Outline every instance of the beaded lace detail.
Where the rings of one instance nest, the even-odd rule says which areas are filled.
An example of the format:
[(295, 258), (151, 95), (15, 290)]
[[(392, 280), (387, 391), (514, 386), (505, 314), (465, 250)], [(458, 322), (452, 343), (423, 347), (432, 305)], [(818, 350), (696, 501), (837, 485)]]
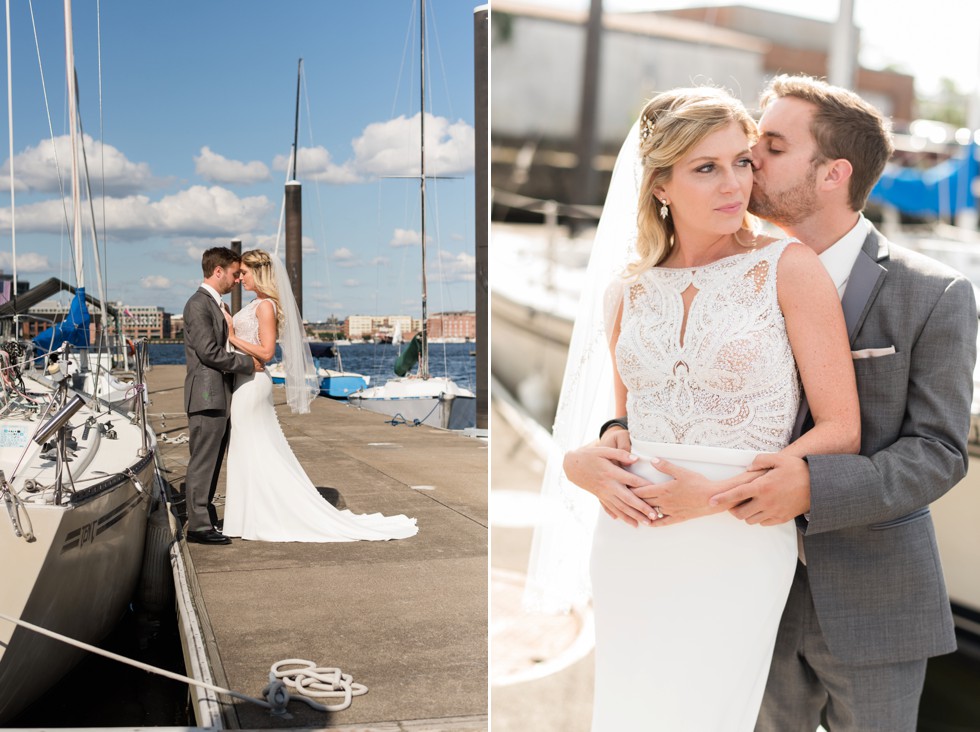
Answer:
[[(255, 298), (233, 316), (235, 335), (239, 338), (253, 344), (259, 345), (259, 324), (257, 316), (257, 309), (261, 299)], [(273, 302), (273, 308), (275, 308), (275, 303)]]
[[(777, 297), (776, 270), (779, 258), (791, 240), (785, 239), (744, 254), (733, 255), (696, 268), (652, 268), (625, 283), (621, 329), (616, 349), (617, 368), (627, 389), (627, 411), (632, 438), (640, 440), (769, 451), (782, 449), (789, 442), (800, 400), (799, 378)], [(696, 289), (685, 324), (683, 294), (690, 286)]]

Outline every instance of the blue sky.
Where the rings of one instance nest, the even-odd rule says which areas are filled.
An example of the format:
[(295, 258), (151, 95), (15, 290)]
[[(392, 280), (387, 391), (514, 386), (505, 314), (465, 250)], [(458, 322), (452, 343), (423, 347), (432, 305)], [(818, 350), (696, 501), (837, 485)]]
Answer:
[[(158, 305), (177, 313), (201, 281), (201, 251), (241, 237), (244, 248), (274, 249), (293, 130), (298, 59), (303, 57), (298, 178), (303, 185), (304, 315), (309, 321), (352, 314), (420, 314), (419, 187), (417, 181), (390, 178), (418, 173), (418, 0), (292, 0), (283, 3), (254, 0), (101, 1), (101, 111), (96, 1), (74, 2), (74, 34), (83, 124), (100, 238), (104, 208), (108, 299), (138, 305)], [(479, 2), (427, 0), (426, 172), (452, 177), (427, 183), (429, 312), (474, 309), (474, 189), (473, 12)], [(19, 277), (35, 284), (52, 275), (75, 283), (28, 2), (17, 0), (11, 6), (16, 234)], [(34, 14), (58, 157), (65, 177), (68, 153), (62, 3), (52, 0), (34, 0)], [(11, 272), (8, 122), (3, 114), (0, 180), (0, 269)], [(89, 218), (84, 218), (87, 287), (94, 295), (95, 285)]]

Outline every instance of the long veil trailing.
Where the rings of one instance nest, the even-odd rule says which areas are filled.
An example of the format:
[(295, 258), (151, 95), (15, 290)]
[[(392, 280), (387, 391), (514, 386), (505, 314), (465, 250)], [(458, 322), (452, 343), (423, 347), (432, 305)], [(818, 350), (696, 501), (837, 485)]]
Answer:
[(540, 519), (534, 533), (524, 601), (525, 609), (542, 612), (565, 612), (590, 600), (591, 592), (588, 569), (594, 523), (600, 506), (593, 495), (569, 482), (562, 471), (563, 454), (596, 439), (600, 425), (614, 416), (613, 374), (607, 332), (622, 295), (623, 274), (628, 263), (636, 258), (638, 196), (642, 179), (642, 162), (639, 155), (639, 123), (630, 130), (617, 158), (587, 269), (586, 286), (580, 301), (572, 335), (542, 489)]
[(319, 380), (309, 345), (306, 341), (302, 318), (292, 290), (286, 269), (277, 255), (271, 254), (274, 281), (284, 315), (284, 322), (281, 327), (278, 336), (285, 378), (285, 386), (287, 402), (293, 412), (302, 414), (310, 412), (310, 405), (319, 392)]

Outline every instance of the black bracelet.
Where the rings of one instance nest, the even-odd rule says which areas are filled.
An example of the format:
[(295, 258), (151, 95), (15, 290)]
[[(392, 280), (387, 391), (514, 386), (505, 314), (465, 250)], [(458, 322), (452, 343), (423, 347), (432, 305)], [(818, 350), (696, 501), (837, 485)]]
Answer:
[(628, 422), (627, 417), (618, 417), (607, 421), (600, 427), (599, 434), (599, 438), (601, 439), (605, 432), (612, 426), (620, 426), (628, 431)]

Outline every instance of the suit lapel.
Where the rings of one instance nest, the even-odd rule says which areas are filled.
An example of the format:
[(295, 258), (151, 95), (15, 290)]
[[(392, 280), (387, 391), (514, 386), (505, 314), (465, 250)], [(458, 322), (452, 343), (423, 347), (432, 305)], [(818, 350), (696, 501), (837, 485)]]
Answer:
[(847, 327), (849, 341), (853, 344), (856, 335), (866, 317), (875, 296), (883, 283), (886, 270), (878, 261), (888, 257), (887, 241), (873, 228), (868, 235), (851, 271), (842, 301), (842, 306)]
[(212, 294), (203, 287), (199, 287), (198, 292), (208, 299), (208, 300), (218, 312), (218, 318), (217, 322), (218, 328), (218, 338), (222, 340), (227, 340), (228, 334), (227, 323), (225, 322), (223, 309), (217, 302)]
[[(841, 302), (848, 334), (848, 340), (853, 345), (856, 335), (867, 316), (875, 296), (883, 283), (887, 270), (878, 262), (888, 258), (887, 241), (872, 227), (856, 259), (848, 278), (847, 285)], [(805, 393), (802, 399), (792, 435), (793, 441), (801, 435), (810, 412)]]

